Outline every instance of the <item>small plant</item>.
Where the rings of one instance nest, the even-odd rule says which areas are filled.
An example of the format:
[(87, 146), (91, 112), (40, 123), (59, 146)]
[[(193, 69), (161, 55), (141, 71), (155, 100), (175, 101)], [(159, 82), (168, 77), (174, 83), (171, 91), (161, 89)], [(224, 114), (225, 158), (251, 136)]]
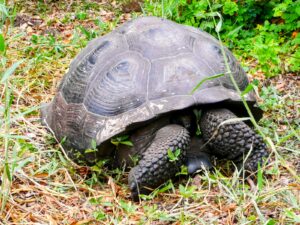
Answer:
[[(214, 19), (222, 18), (222, 25), (219, 29), (220, 35), (229, 48), (234, 48), (237, 55), (250, 57), (249, 55), (256, 59), (258, 63), (256, 69), (261, 69), (267, 77), (274, 76), (286, 71), (296, 71), (300, 64), (299, 51), (298, 45), (300, 44), (298, 32), (300, 25), (295, 21), (299, 21), (300, 15), (300, 2), (288, 0), (281, 1), (275, 0), (264, 2), (253, 0), (238, 1), (230, 0), (217, 0), (213, 1), (203, 0), (199, 1), (175, 0), (157, 1), (149, 0), (145, 0), (143, 8), (146, 13), (167, 18), (172, 20), (204, 30), (216, 36)], [(245, 55), (244, 52), (250, 53)]]
[(195, 110), (197, 109), (193, 110), (193, 112), (196, 118), (196, 125), (197, 129), (196, 131), (196, 135), (199, 136), (203, 133), (201, 133), (200, 125), (200, 121), (202, 113), (202, 111), (200, 110)]
[(0, 33), (0, 50), (1, 54), (5, 54), (6, 47), (5, 40), (3, 34)]
[(84, 20), (87, 19), (87, 15), (88, 16), (86, 12), (83, 12), (81, 11), (76, 13), (76, 18), (80, 20)]
[[(107, 217), (106, 213), (99, 207), (98, 208), (95, 212), (94, 210), (93, 214), (94, 218), (99, 221), (106, 219)], [(91, 198), (89, 201), (90, 204), (95, 205), (97, 206), (102, 204), (103, 202), (103, 198), (101, 197), (97, 197), (99, 198)]]
[(111, 143), (118, 147), (121, 144), (129, 146), (133, 146), (133, 144), (129, 139), (129, 135), (126, 135), (117, 137), (111, 139)]
[(94, 218), (98, 221), (105, 220), (107, 217), (107, 215), (103, 210), (99, 209), (93, 212), (93, 214)]
[(92, 140), (91, 143), (91, 148), (90, 149), (86, 149), (85, 152), (86, 153), (90, 153), (97, 152), (97, 144), (95, 140)]
[(179, 191), (180, 195), (181, 195), (185, 198), (189, 198), (195, 196), (195, 193), (194, 193), (196, 189), (196, 186), (184, 186), (180, 184), (179, 187)]
[[(15, 70), (24, 62), (22, 61), (16, 61), (13, 65), (6, 69), (1, 73), (0, 80), (0, 87), (3, 87), (4, 98), (4, 102), (3, 107), (0, 114), (2, 123), (0, 123), (1, 132), (0, 135), (0, 142), (2, 142), (4, 147), (4, 156), (2, 164), (3, 168), (1, 168), (2, 172), (1, 181), (1, 190), (0, 194), (1, 202), (1, 212), (3, 212), (6, 203), (9, 196), (10, 188), (11, 183), (13, 178), (13, 175), (16, 165), (15, 163), (10, 163), (11, 159), (10, 158), (10, 151), (15, 151), (16, 147), (15, 139), (21, 139), (25, 137), (19, 137), (15, 135), (11, 135), (11, 122), (14, 115), (12, 115), (11, 108), (13, 100), (12, 87), (9, 81), (10, 77), (14, 74)], [(3, 41), (3, 45), (5, 45), (4, 38)], [(4, 57), (5, 57), (4, 51), (3, 53)], [(12, 155), (16, 156), (15, 154)]]
[(170, 162), (174, 162), (179, 160), (179, 157), (181, 153), (181, 149), (177, 148), (175, 149), (177, 150), (173, 151), (170, 149), (168, 149), (168, 154), (169, 160)]
[(180, 168), (180, 170), (176, 175), (176, 176), (183, 175), (188, 175), (188, 169), (186, 165), (182, 165)]
[(279, 94), (276, 88), (271, 86), (267, 87), (263, 87), (261, 91), (261, 97), (263, 100), (263, 101), (260, 105), (261, 108), (265, 111), (273, 110), (277, 110), (283, 107), (282, 102), (280, 102), (280, 99)]
[(173, 193), (175, 189), (173, 184), (172, 181), (173, 180), (169, 180), (163, 184), (159, 187), (154, 190), (151, 194), (147, 195), (141, 194), (139, 195), (141, 199), (146, 200), (150, 200), (154, 198), (160, 193), (164, 193), (170, 190), (173, 190)]
[(285, 210), (285, 213), (287, 217), (291, 220), (291, 222), (296, 224), (300, 223), (300, 214), (296, 214), (293, 210)]
[(126, 213), (133, 214), (135, 213), (138, 207), (131, 202), (126, 202), (121, 200), (119, 203), (122, 209), (126, 211)]

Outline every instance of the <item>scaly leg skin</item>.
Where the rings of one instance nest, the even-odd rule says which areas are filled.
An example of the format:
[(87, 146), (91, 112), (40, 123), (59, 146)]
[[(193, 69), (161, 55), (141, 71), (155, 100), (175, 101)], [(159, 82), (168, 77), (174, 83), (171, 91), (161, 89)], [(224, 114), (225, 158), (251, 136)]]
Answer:
[[(153, 141), (147, 150), (142, 154), (142, 158), (138, 163), (138, 165), (132, 168), (129, 174), (128, 180), (129, 186), (131, 190), (132, 197), (134, 201), (139, 201), (139, 194), (146, 194), (150, 193), (152, 188), (156, 188), (165, 182), (169, 179), (175, 176), (178, 171), (180, 171), (180, 167), (185, 164), (186, 158), (186, 151), (190, 143), (190, 139), (189, 132), (183, 127), (175, 124), (171, 124), (164, 127), (157, 131), (156, 135)], [(171, 162), (171, 161), (168, 155), (168, 151), (169, 149), (173, 152), (180, 148), (180, 154), (177, 160)]]
[(200, 126), (205, 141), (208, 141), (208, 144), (213, 153), (214, 154), (219, 157), (233, 160), (238, 166), (243, 165), (243, 159), (246, 157), (252, 147), (251, 153), (244, 164), (244, 169), (249, 172), (257, 172), (258, 164), (262, 165), (264, 161), (264, 158), (267, 158), (268, 154), (266, 145), (263, 141), (261, 137), (254, 132), (249, 126), (242, 121), (240, 121), (225, 123), (219, 127), (221, 123), (229, 119), (237, 118), (232, 112), (226, 109), (212, 109), (214, 110), (209, 110), (204, 113), (201, 119)]

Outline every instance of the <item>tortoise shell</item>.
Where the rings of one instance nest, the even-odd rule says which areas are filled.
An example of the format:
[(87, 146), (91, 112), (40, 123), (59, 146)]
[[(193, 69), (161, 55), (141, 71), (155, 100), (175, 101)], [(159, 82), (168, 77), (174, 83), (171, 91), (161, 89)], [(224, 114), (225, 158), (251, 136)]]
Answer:
[[(77, 56), (72, 62), (69, 70), (64, 77), (53, 101), (42, 109), (42, 119), (53, 131), (57, 138), (61, 140), (66, 137), (66, 143), (73, 148), (80, 149), (90, 148), (93, 139), (99, 145), (126, 130), (131, 124), (139, 124), (157, 117), (163, 114), (197, 105), (225, 102), (241, 102), (240, 96), (233, 85), (227, 70), (219, 41), (207, 33), (195, 28), (178, 24), (168, 20), (154, 17), (140, 17), (124, 24), (110, 33), (91, 41)], [(247, 76), (235, 58), (228, 50), (224, 48), (230, 70), (240, 89), (244, 90), (248, 83)], [(193, 93), (191, 92), (200, 81), (218, 74), (224, 74), (224, 76), (206, 81)], [(255, 95), (251, 91), (245, 98), (250, 102), (255, 102)]]

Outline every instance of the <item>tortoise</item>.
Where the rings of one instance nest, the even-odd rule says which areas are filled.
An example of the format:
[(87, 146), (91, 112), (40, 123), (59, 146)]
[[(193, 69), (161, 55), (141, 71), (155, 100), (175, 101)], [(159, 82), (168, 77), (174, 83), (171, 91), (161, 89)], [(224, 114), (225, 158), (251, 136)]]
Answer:
[[(82, 161), (90, 165), (104, 158), (112, 158), (112, 164), (131, 167), (128, 180), (133, 200), (138, 200), (141, 193), (146, 194), (169, 179), (174, 177), (183, 165), (187, 165), (189, 174), (199, 170), (200, 168), (211, 168), (210, 155), (223, 159), (229, 159), (241, 166), (247, 171), (254, 172), (268, 154), (267, 148), (261, 137), (255, 133), (249, 124), (236, 118), (248, 115), (239, 94), (232, 81), (232, 76), (241, 92), (250, 84), (243, 69), (229, 50), (221, 45), (219, 41), (209, 34), (193, 27), (178, 24), (169, 20), (150, 16), (136, 18), (124, 24), (110, 33), (93, 40), (77, 55), (60, 84), (52, 102), (44, 105), (41, 113), (42, 122), (51, 129), (59, 141), (63, 140), (63, 144), (69, 156), (77, 162)], [(255, 93), (251, 90), (244, 97), (256, 118), (260, 119), (262, 112), (256, 105)], [(125, 133), (133, 145), (112, 145), (112, 138), (121, 140)], [(137, 164), (133, 164), (131, 159), (135, 156), (139, 157)], [(200, 81), (204, 81), (199, 87), (192, 91)], [(178, 152), (172, 161), (169, 155), (174, 156)], [(226, 61), (230, 69), (226, 68)]]

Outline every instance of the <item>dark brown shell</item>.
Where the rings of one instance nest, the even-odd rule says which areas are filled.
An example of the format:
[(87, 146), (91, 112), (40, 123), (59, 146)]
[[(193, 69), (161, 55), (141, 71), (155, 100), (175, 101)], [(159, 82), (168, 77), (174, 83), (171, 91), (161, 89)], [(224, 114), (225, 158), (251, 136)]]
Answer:
[[(125, 130), (129, 125), (149, 120), (165, 113), (187, 108), (191, 106), (228, 101), (240, 102), (240, 97), (233, 86), (227, 71), (219, 42), (209, 34), (194, 28), (177, 24), (168, 20), (154, 17), (141, 17), (125, 24), (105, 36), (95, 39), (88, 44), (73, 61), (68, 72), (63, 79), (54, 100), (43, 109), (42, 119), (52, 129), (59, 140), (66, 136), (71, 146), (80, 149), (85, 149), (90, 147), (92, 140), (95, 140), (98, 145)], [(231, 53), (225, 49), (230, 69), (240, 89), (243, 90), (248, 84), (248, 80), (244, 72)], [(193, 88), (202, 80), (213, 75), (225, 73), (223, 77), (204, 82), (198, 90), (191, 95)], [(255, 102), (255, 97), (253, 93), (248, 93), (247, 101)]]

